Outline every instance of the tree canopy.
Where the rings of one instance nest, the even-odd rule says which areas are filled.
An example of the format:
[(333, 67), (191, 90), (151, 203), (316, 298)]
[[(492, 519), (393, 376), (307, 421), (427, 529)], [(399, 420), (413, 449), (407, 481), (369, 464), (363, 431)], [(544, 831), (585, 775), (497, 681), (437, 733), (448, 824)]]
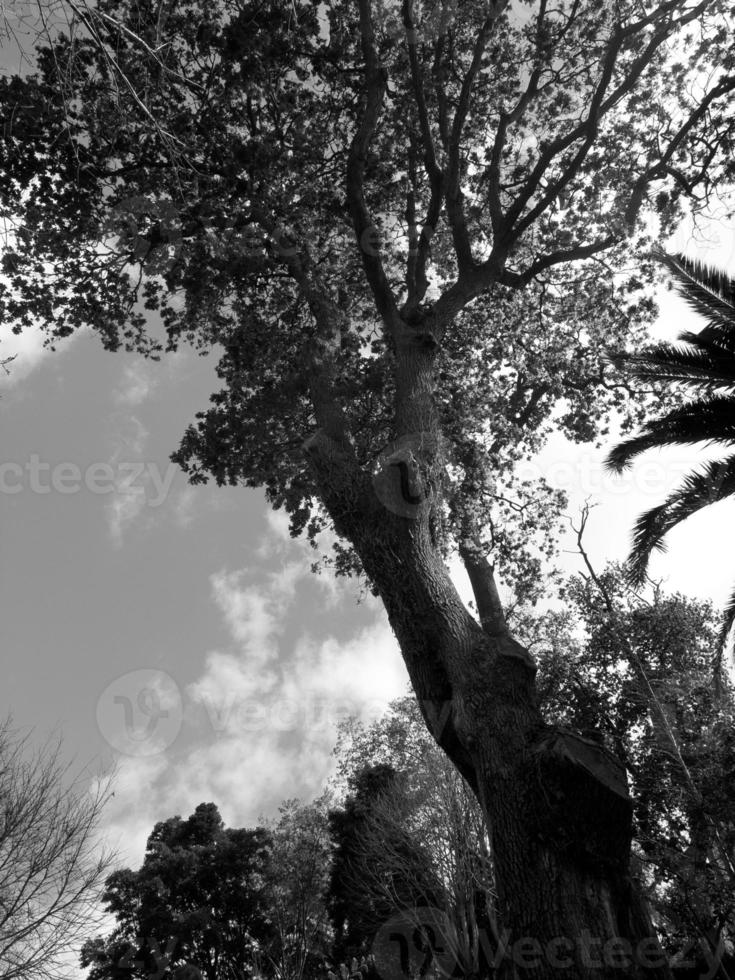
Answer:
[(149, 837), (143, 863), (140, 870), (120, 869), (108, 877), (102, 901), (118, 923), (110, 935), (87, 941), (82, 951), (81, 966), (90, 967), (89, 980), (108, 980), (121, 976), (147, 978), (186, 965), (195, 966), (207, 980), (246, 975), (272, 934), (265, 894), (265, 874), (269, 864), (271, 840), (264, 828), (246, 830), (225, 828), (215, 804), (203, 802), (186, 821), (177, 816), (157, 823)]
[(99, 921), (98, 899), (105, 877), (113, 865), (114, 855), (100, 846), (100, 832), (110, 784), (100, 781), (91, 793), (62, 761), (61, 743), (48, 742), (34, 749), (30, 736), (15, 729), (10, 718), (0, 721), (0, 972), (4, 980), (59, 980), (68, 975), (70, 949)]
[[(40, 321), (52, 340), (90, 323), (111, 350), (121, 345), (153, 355), (184, 340), (219, 352), (223, 388), (186, 434), (176, 457), (193, 479), (264, 486), (273, 504), (288, 507), (294, 530), (313, 534), (329, 520), (301, 443), (318, 427), (349, 443), (360, 468), (371, 474), (394, 439), (428, 431), (427, 405), (410, 413), (395, 371), (396, 331), (408, 330), (440, 348), (433, 413), (441, 415), (446, 541), (475, 538), (508, 573), (551, 546), (550, 526), (560, 498), (540, 481), (527, 486), (513, 480), (513, 462), (537, 448), (553, 423), (574, 438), (590, 439), (625, 399), (614, 370), (602, 364), (604, 348), (625, 348), (638, 338), (652, 307), (642, 287), (651, 274), (645, 260), (617, 275), (633, 234), (641, 256), (650, 232), (664, 235), (686, 208), (704, 208), (731, 169), (733, 63), (726, 3), (599, 4), (417, 3), (185, 3), (173, 8), (136, 0), (103, 0), (95, 20), (72, 18), (70, 27), (39, 52), (37, 74), (2, 80), (0, 103), (5, 118), (3, 215), (15, 228), (5, 255), (0, 314), (17, 328)], [(339, 569), (355, 568), (356, 554), (342, 545), (334, 557)]]
[[(718, 617), (711, 604), (664, 591), (659, 584), (649, 582), (634, 592), (627, 583), (623, 568), (611, 565), (598, 575), (571, 578), (566, 586), (567, 612), (532, 618), (525, 628), (538, 654), (542, 678), (538, 687), (551, 716), (606, 744), (621, 760), (630, 774), (635, 813), (635, 862), (656, 914), (658, 927), (671, 956), (716, 958), (731, 949), (735, 933), (733, 808), (735, 804), (730, 773), (735, 762), (733, 731), (735, 704), (732, 685), (718, 658)], [(713, 681), (714, 664), (719, 676)]]

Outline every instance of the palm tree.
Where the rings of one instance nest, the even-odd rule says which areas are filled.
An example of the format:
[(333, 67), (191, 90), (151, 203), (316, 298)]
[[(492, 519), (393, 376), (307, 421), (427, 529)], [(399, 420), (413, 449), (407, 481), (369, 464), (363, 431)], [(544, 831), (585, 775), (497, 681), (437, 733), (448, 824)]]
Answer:
[[(705, 319), (706, 325), (697, 333), (688, 331), (680, 334), (677, 343), (660, 343), (640, 353), (621, 357), (635, 377), (680, 385), (690, 397), (685, 403), (648, 422), (638, 434), (618, 444), (608, 455), (606, 465), (619, 474), (639, 455), (650, 448), (703, 443), (735, 447), (735, 279), (684, 256), (659, 253), (658, 257), (672, 273), (676, 289), (692, 309)], [(642, 514), (636, 522), (628, 565), (631, 580), (639, 585), (645, 577), (649, 559), (654, 550), (664, 551), (663, 537), (676, 525), (708, 505), (735, 494), (735, 455), (729, 455), (687, 475), (680, 485), (659, 505)], [(735, 595), (734, 591), (726, 608), (722, 630), (723, 642), (735, 620)]]

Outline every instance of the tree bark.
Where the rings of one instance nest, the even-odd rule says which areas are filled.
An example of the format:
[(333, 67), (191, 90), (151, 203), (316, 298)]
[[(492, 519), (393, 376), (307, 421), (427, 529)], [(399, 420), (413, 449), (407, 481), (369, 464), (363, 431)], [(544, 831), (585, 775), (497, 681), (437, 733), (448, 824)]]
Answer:
[[(625, 772), (616, 758), (592, 740), (545, 725), (535, 696), (535, 666), (528, 652), (505, 631), (491, 636), (470, 615), (455, 589), (435, 540), (431, 495), (405, 500), (406, 479), (389, 454), (383, 468), (384, 480), (393, 481), (396, 507), (386, 507), (386, 486), (373, 485), (340, 448), (323, 439), (312, 439), (309, 448), (325, 502), (339, 532), (351, 541), (386, 608), (429, 730), (477, 794), (488, 822), (495, 865), (501, 948), (487, 951), (501, 978), (654, 978), (662, 980), (671, 976), (644, 904), (629, 871), (632, 813)], [(395, 452), (407, 469), (414, 454), (406, 442)], [(413, 490), (421, 484), (421, 472), (414, 473)]]
[(614, 978), (668, 980), (672, 975), (658, 944), (646, 907), (630, 875), (632, 808), (625, 771), (619, 761), (596, 742), (545, 724), (536, 698), (534, 658), (507, 632), (490, 568), (469, 567), (481, 615), (479, 624), (465, 607), (452, 582), (441, 553), (439, 519), (444, 473), (441, 433), (434, 400), (433, 366), (442, 325), (430, 320), (411, 326), (402, 321), (390, 325), (396, 353), (396, 441), (384, 454), (373, 475), (359, 465), (346, 442), (320, 430), (306, 444), (322, 500), (339, 534), (351, 542), (371, 583), (383, 601), (429, 731), (475, 792), (486, 816), (493, 852), (500, 945), (485, 951), (501, 979), (545, 980), (556, 975), (583, 980)]

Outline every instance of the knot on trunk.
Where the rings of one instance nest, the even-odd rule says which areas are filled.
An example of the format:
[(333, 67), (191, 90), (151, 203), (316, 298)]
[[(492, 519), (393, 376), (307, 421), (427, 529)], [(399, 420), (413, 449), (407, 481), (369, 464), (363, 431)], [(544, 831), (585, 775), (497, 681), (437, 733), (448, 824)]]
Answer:
[(591, 866), (613, 868), (626, 872), (632, 835), (632, 805), (628, 789), (625, 767), (598, 741), (567, 730), (551, 729), (544, 732), (531, 750), (536, 788), (532, 805), (535, 815), (536, 830), (540, 838), (557, 850), (563, 851)]

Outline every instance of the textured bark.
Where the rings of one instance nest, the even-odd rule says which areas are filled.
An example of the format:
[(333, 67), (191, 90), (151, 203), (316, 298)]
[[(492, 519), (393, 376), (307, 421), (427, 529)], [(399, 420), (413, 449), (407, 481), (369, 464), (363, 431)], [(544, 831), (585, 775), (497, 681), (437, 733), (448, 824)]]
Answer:
[(307, 444), (322, 498), (339, 533), (352, 543), (385, 606), (428, 729), (476, 793), (486, 816), (493, 848), (501, 948), (484, 949), (501, 978), (668, 978), (671, 974), (660, 951), (647, 911), (629, 872), (632, 812), (625, 774), (617, 760), (598, 743), (545, 725), (536, 699), (534, 659), (507, 631), (489, 567), (484, 569), (469, 547), (461, 548), (478, 598), (482, 624), (473, 619), (454, 587), (440, 551), (436, 523), (443, 476), (442, 442), (433, 399), (433, 364), (442, 325), (433, 320), (411, 328), (403, 322), (392, 324), (396, 347), (396, 442), (385, 454), (377, 474), (368, 474), (357, 464), (348, 447), (320, 431)]
[[(489, 822), (497, 877), (499, 922), (509, 944), (500, 977), (668, 977), (647, 913), (628, 872), (632, 810), (621, 765), (595, 742), (545, 726), (536, 701), (533, 663), (527, 652), (509, 634), (490, 636), (475, 622), (459, 598), (432, 538), (430, 508), (416, 519), (390, 513), (375, 495), (366, 500), (370, 488), (362, 487), (362, 505), (348, 506), (324, 490), (339, 530), (353, 542), (386, 607), (429, 730), (475, 790)], [(648, 969), (624, 958), (635, 949), (647, 955)]]

